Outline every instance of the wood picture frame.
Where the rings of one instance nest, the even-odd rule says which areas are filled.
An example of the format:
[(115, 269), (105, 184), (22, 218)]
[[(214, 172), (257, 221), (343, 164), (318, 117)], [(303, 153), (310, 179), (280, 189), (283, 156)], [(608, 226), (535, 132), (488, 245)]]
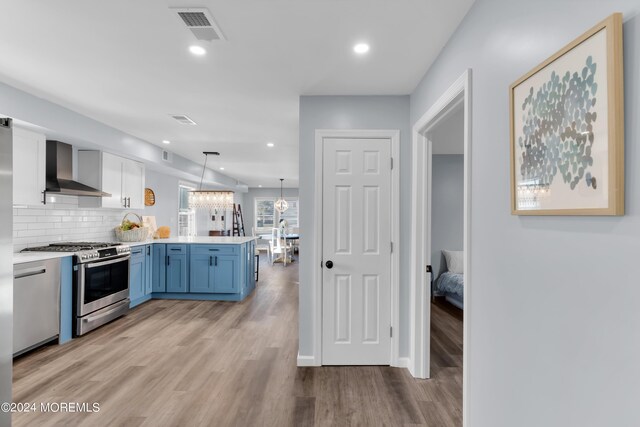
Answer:
[(593, 27), (516, 81), (509, 87), (510, 114), (511, 211), (512, 215), (624, 215), (624, 119), (622, 14), (616, 12)]

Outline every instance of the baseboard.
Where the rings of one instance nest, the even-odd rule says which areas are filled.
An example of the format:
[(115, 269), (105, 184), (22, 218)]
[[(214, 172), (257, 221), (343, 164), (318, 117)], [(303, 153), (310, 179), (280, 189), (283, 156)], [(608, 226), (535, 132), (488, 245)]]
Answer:
[(297, 359), (297, 366), (300, 367), (319, 366), (319, 364), (317, 364), (314, 356), (305, 356), (298, 354)]
[(395, 365), (396, 367), (405, 368), (409, 368), (410, 366), (410, 358), (408, 357), (399, 357), (397, 360), (397, 365)]

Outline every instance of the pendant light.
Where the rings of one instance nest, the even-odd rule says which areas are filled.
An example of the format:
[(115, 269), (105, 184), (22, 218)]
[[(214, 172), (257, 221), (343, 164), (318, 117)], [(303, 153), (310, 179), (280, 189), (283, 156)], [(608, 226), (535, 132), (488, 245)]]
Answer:
[(287, 201), (283, 198), (283, 183), (284, 179), (280, 178), (281, 184), (281, 193), (280, 197), (275, 203), (275, 209), (279, 211), (278, 212), (282, 213), (286, 211), (288, 209), (288, 205)]
[(234, 205), (233, 191), (224, 191), (202, 190), (202, 186), (208, 158), (208, 155), (220, 156), (220, 152), (202, 152), (205, 156), (205, 162), (203, 168), (200, 185), (198, 191), (189, 191), (189, 208), (204, 208), (222, 210), (232, 209)]

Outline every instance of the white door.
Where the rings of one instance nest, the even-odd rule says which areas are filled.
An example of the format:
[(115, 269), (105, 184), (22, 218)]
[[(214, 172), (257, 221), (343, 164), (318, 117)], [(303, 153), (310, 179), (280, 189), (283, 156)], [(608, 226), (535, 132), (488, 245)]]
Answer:
[(128, 207), (134, 209), (144, 209), (145, 168), (143, 163), (127, 159), (123, 159), (123, 197), (127, 198)]
[(34, 206), (41, 205), (44, 197), (42, 193), (45, 189), (46, 151), (46, 139), (45, 135), (14, 127), (13, 132), (13, 204)]
[(111, 197), (102, 197), (102, 207), (111, 208), (124, 208), (124, 203), (122, 191), (122, 181), (123, 172), (122, 167), (123, 165), (122, 158), (108, 153), (102, 153), (102, 181), (101, 190), (110, 194), (111, 194)]
[(322, 365), (390, 365), (391, 345), (390, 332), (391, 276), (391, 140), (385, 139), (325, 138), (323, 145), (323, 255)]

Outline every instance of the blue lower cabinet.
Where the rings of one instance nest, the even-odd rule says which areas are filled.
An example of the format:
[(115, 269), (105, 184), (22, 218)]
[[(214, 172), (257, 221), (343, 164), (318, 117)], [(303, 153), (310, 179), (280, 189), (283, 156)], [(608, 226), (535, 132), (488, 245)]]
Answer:
[(207, 253), (192, 253), (190, 257), (190, 276), (189, 291), (193, 293), (213, 293), (214, 291), (212, 269), (213, 271), (214, 256)]
[(186, 293), (188, 290), (188, 276), (187, 253), (187, 245), (177, 245), (167, 244), (167, 250), (166, 283), (166, 291), (170, 293)]
[(147, 300), (146, 295), (147, 279), (146, 246), (134, 246), (131, 250), (129, 288), (130, 306), (133, 307)]
[(152, 248), (151, 286), (154, 293), (166, 292), (166, 267), (167, 263), (166, 252), (166, 244), (154, 244)]
[(150, 279), (152, 286), (153, 298), (207, 300), (217, 300), (238, 301), (243, 299), (255, 288), (254, 265), (254, 247), (252, 242), (238, 244), (219, 244), (215, 245), (203, 244), (153, 244), (151, 249), (152, 255), (152, 265), (150, 269)]
[(149, 295), (152, 293), (153, 273), (153, 258), (152, 249), (153, 245), (145, 245), (145, 264), (146, 268), (145, 285), (145, 295)]
[(216, 255), (215, 257), (213, 269), (213, 293), (229, 293), (233, 294), (239, 292), (239, 264), (240, 257), (237, 255)]

